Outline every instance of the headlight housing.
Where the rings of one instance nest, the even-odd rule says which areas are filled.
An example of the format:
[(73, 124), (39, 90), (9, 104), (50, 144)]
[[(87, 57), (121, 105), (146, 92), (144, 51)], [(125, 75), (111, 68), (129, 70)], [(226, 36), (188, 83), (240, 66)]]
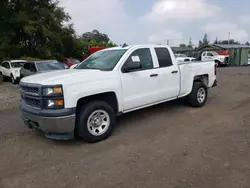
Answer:
[(54, 87), (49, 87), (43, 88), (43, 95), (46, 96), (56, 96), (63, 95), (63, 91), (62, 86), (56, 86)]
[(64, 108), (64, 102), (63, 89), (61, 85), (56, 85), (58, 86), (44, 86), (42, 90), (43, 94), (43, 104), (44, 108), (49, 109), (59, 109)]
[(59, 108), (64, 108), (64, 100), (62, 99), (49, 99), (44, 101), (45, 107), (45, 108), (49, 109), (48, 108), (50, 109)]

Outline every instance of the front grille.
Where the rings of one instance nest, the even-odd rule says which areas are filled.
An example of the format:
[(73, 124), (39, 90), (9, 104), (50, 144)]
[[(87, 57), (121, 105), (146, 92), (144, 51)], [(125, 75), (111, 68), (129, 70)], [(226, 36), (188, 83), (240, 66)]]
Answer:
[(32, 107), (39, 108), (41, 108), (41, 104), (39, 99), (28, 98), (26, 97), (25, 96), (24, 100), (26, 104)]
[(37, 87), (31, 87), (25, 86), (21, 86), (21, 90), (27, 93), (34, 94), (39, 94), (39, 88)]

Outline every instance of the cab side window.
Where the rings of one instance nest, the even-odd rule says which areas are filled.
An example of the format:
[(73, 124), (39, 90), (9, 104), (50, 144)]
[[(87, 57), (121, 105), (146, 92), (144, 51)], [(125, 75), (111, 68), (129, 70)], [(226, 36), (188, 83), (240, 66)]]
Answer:
[(24, 69), (26, 70), (30, 70), (30, 63), (25, 63), (23, 66)]
[(158, 59), (159, 65), (161, 67), (168, 67), (173, 65), (171, 56), (168, 49), (164, 47), (158, 47), (154, 49), (156, 50), (155, 51)]
[(0, 65), (3, 67), (7, 69), (10, 69), (10, 65), (9, 62), (4, 62)]
[(33, 72), (37, 72), (36, 67), (34, 63), (31, 63), (30, 66), (30, 71)]
[(213, 55), (213, 54), (208, 52), (207, 55), (208, 56), (212, 57)]
[(125, 63), (124, 65), (126, 65), (128, 63), (133, 63), (134, 60), (139, 61), (141, 64), (141, 69), (138, 70), (145, 70), (152, 69), (154, 68), (153, 63), (153, 62), (150, 50), (149, 48), (144, 48), (142, 49), (138, 49), (133, 52), (129, 57)]

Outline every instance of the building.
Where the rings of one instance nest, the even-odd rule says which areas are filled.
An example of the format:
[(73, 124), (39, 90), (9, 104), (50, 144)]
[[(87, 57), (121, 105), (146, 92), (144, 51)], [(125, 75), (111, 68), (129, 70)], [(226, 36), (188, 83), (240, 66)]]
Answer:
[(248, 65), (248, 58), (250, 51), (250, 46), (248, 45), (227, 44), (208, 44), (210, 45), (205, 45), (198, 48), (197, 50), (199, 54), (200, 54), (205, 51), (213, 51), (222, 52), (220, 51), (228, 52), (230, 55), (230, 65), (233, 66), (243, 66)]

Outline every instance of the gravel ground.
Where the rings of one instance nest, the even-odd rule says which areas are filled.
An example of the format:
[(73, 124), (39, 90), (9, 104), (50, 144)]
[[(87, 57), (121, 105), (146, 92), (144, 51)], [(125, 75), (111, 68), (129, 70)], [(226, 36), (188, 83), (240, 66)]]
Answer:
[(250, 188), (250, 94), (250, 67), (243, 68), (222, 68), (218, 70), (218, 76), (219, 86), (209, 91), (209, 98), (205, 107), (197, 109), (183, 105), (182, 101), (176, 101), (160, 105), (124, 115), (118, 119), (118, 123), (113, 135), (108, 140), (95, 144), (90, 144), (74, 141), (60, 142), (47, 139), (35, 132), (24, 128), (18, 109), (10, 109), (0, 110), (0, 188), (17, 188), (64, 187), (99, 188), (136, 187), (149, 188), (154, 187), (179, 188)]
[(20, 101), (19, 85), (14, 85), (10, 82), (4, 82), (0, 81), (0, 110), (14, 108), (16, 108), (18, 105), (19, 99)]

